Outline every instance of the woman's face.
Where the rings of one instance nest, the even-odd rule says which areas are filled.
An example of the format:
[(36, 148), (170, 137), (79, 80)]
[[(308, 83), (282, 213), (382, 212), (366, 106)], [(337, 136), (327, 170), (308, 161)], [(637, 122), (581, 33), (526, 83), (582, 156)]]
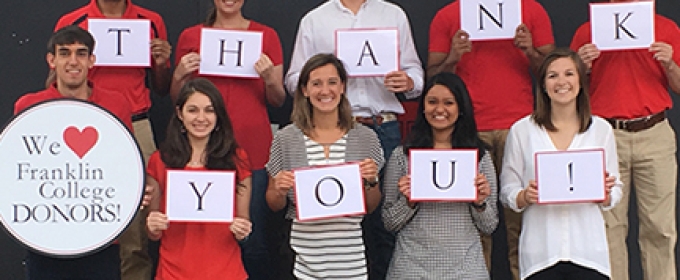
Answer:
[(564, 105), (575, 104), (580, 90), (580, 80), (578, 71), (576, 65), (572, 59), (567, 57), (555, 59), (547, 68), (547, 71), (544, 83), (546, 91), (553, 105)]
[(345, 87), (335, 67), (331, 64), (327, 64), (311, 71), (308, 83), (307, 83), (303, 89), (304, 96), (307, 97), (312, 105), (314, 111), (321, 112), (333, 112), (337, 109), (344, 91)]
[(435, 85), (427, 92), (424, 98), (424, 115), (429, 124), (431, 125), (434, 130), (452, 130), (459, 116), (459, 108), (454, 95), (446, 86), (440, 85)]
[(214, 4), (216, 9), (219, 13), (228, 14), (236, 13), (240, 13), (245, 0), (214, 0)]
[(208, 96), (200, 92), (195, 92), (190, 95), (182, 108), (178, 108), (178, 116), (185, 128), (189, 139), (194, 140), (200, 140), (208, 138), (215, 127), (217, 117), (214, 110), (213, 105)]

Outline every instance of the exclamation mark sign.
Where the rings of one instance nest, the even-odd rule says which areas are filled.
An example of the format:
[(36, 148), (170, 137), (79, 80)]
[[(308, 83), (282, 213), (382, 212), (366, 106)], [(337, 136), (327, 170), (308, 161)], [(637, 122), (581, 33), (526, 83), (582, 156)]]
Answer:
[(567, 167), (568, 167), (568, 177), (569, 175), (570, 189), (569, 187), (570, 192), (573, 192), (574, 189), (573, 184), (573, 162), (570, 162)]

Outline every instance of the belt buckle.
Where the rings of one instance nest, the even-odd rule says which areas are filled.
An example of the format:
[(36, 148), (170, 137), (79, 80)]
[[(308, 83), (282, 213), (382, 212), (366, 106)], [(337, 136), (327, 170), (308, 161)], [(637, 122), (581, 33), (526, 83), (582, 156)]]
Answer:
[(628, 121), (626, 120), (617, 119), (615, 120), (616, 126), (616, 128), (619, 129), (624, 130), (628, 130)]

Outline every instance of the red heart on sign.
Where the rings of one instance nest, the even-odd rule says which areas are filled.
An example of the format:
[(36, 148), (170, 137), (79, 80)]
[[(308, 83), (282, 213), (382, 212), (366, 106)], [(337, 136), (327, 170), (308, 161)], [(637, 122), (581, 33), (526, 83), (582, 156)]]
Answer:
[(82, 159), (85, 154), (95, 145), (98, 139), (98, 132), (95, 128), (90, 126), (86, 127), (81, 131), (74, 126), (70, 126), (64, 130), (63, 134), (63, 138), (66, 144), (78, 157)]

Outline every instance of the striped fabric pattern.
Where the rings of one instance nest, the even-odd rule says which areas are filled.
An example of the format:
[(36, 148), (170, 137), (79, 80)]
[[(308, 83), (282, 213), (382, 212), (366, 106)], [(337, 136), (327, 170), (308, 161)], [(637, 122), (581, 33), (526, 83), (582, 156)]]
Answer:
[[(367, 275), (361, 224), (363, 216), (355, 216), (351, 217), (342, 217), (306, 222), (293, 221), (291, 232), (291, 246), (297, 254), (294, 269), (295, 276), (299, 279), (366, 279)], [(340, 164), (344, 162), (347, 139), (346, 135), (334, 143), (329, 145), (329, 156), (325, 157), (324, 146), (304, 136), (308, 161), (311, 166), (318, 165)]]

